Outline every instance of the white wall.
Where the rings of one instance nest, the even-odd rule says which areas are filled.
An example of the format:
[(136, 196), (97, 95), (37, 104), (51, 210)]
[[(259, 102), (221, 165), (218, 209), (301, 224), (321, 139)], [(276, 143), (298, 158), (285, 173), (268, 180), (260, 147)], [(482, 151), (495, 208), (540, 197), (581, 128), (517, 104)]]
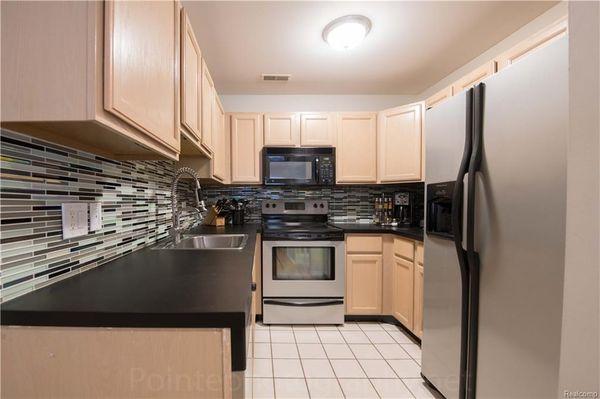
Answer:
[(599, 392), (599, 320), (600, 306), (599, 302), (600, 260), (599, 252), (600, 242), (599, 230), (600, 220), (599, 176), (600, 84), (600, 29), (599, 25), (600, 7), (598, 2), (586, 2), (574, 1), (569, 3), (569, 64), (570, 126), (568, 150), (566, 251), (560, 374), (558, 398), (565, 398), (565, 391)]
[(415, 97), (418, 100), (423, 100), (446, 87), (473, 70), (496, 57), (505, 51), (564, 16), (568, 13), (567, 2), (561, 2), (536, 18), (529, 23), (518, 30), (477, 57), (453, 72)]
[(415, 96), (411, 95), (220, 95), (225, 112), (280, 112), (303, 111), (320, 111), (325, 112), (348, 111), (377, 111), (388, 108), (409, 103), (414, 100)]

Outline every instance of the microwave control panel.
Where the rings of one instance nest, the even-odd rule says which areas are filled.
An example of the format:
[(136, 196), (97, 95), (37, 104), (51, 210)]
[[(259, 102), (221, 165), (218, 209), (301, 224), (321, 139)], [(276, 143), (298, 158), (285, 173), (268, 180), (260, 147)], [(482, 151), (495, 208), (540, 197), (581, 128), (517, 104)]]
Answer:
[(334, 157), (330, 156), (319, 156), (317, 160), (318, 164), (317, 168), (318, 172), (318, 183), (324, 185), (333, 185), (335, 182), (335, 166)]

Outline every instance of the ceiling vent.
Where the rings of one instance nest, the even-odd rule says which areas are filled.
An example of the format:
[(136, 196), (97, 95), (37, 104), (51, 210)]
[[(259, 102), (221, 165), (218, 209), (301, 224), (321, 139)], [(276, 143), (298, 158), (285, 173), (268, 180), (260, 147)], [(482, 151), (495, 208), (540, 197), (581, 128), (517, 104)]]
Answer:
[(292, 75), (288, 74), (262, 74), (262, 80), (265, 81), (289, 81)]

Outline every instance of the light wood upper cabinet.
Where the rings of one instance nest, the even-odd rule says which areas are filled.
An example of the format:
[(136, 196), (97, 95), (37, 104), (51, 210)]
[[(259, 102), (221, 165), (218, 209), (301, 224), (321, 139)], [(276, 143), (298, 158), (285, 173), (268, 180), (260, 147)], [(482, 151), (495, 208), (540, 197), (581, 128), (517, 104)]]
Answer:
[(495, 61), (490, 61), (477, 68), (460, 79), (455, 82), (452, 86), (452, 90), (454, 95), (455, 95), (477, 84), (486, 78), (494, 74), (495, 72)]
[(213, 137), (214, 133), (213, 128), (213, 115), (214, 97), (216, 92), (213, 81), (205, 61), (202, 59), (201, 93), (202, 93), (201, 115), (202, 125), (201, 144), (203, 148), (205, 148), (207, 152), (212, 154), (213, 150)]
[(496, 65), (498, 71), (510, 65), (526, 56), (532, 52), (549, 44), (567, 34), (568, 28), (567, 17), (565, 16), (557, 21), (553, 24), (537, 33), (531, 37), (518, 44), (499, 56), (495, 61)]
[(202, 121), (201, 112), (201, 107), (202, 93), (201, 89), (202, 71), (202, 55), (189, 19), (183, 8), (181, 11), (181, 131), (194, 145), (200, 148), (201, 138), (201, 125)]
[(335, 115), (330, 113), (301, 113), (300, 132), (300, 144), (303, 146), (335, 146)]
[(413, 312), (414, 266), (413, 262), (394, 255), (393, 266), (393, 316), (405, 326), (411, 330), (413, 329)]
[(453, 96), (453, 86), (449, 86), (445, 88), (434, 94), (425, 100), (425, 105), (426, 109), (429, 109), (439, 104), (445, 100)]
[(179, 94), (180, 78), (179, 57), (180, 49), (179, 8), (175, 1), (152, 2), (48, 2), (2, 2), (1, 107), (2, 127), (53, 142), (114, 159), (147, 159), (166, 158), (176, 160), (179, 154)]
[(300, 134), (299, 117), (297, 113), (268, 113), (264, 115), (264, 146), (300, 146)]
[(230, 115), (231, 141), (231, 183), (240, 183), (261, 184), (261, 171), (260, 167), (261, 159), (260, 155), (263, 144), (262, 141), (262, 115), (255, 113), (236, 113)]
[(381, 314), (382, 310), (382, 254), (350, 254), (346, 256), (346, 313), (351, 314), (366, 315)]
[(414, 334), (421, 338), (423, 331), (423, 282), (424, 276), (423, 253), (423, 243), (418, 243), (416, 249), (415, 259), (414, 284), (414, 305), (413, 330)]
[(172, 1), (156, 2), (105, 1), (106, 30), (104, 100), (106, 110), (174, 149), (179, 150), (179, 11), (177, 3)]
[(411, 181), (419, 181), (421, 177), (422, 129), (422, 103), (417, 103), (385, 110), (379, 113), (378, 132), (378, 141), (379, 181), (385, 183)]
[(337, 138), (336, 179), (337, 183), (375, 183), (377, 180), (377, 113), (340, 113), (337, 119)]
[(225, 114), (220, 100), (217, 95), (214, 96), (213, 117), (213, 125), (215, 142), (213, 160), (213, 177), (223, 183), (227, 182), (229, 174), (227, 168), (228, 163), (226, 147), (227, 142), (225, 137), (226, 133), (225, 126)]

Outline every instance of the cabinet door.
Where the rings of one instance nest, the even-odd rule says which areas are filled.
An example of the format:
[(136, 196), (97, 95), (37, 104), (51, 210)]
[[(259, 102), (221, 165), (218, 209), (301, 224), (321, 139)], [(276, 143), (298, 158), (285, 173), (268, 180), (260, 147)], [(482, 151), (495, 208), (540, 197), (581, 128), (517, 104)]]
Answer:
[(526, 56), (532, 52), (545, 46), (566, 35), (568, 30), (567, 17), (563, 17), (550, 26), (544, 29), (510, 49), (501, 55), (495, 60), (498, 71), (510, 65)]
[(421, 338), (423, 330), (423, 284), (424, 268), (422, 264), (416, 263), (415, 269), (414, 286), (414, 320), (413, 333), (417, 336)]
[(414, 270), (414, 263), (394, 255), (393, 286), (393, 316), (406, 327), (411, 330), (413, 329), (413, 292)]
[(336, 171), (338, 183), (375, 183), (377, 180), (377, 148), (376, 125), (377, 113), (340, 113), (337, 119), (337, 148)]
[(378, 134), (378, 141), (379, 149), (378, 153), (379, 167), (379, 182), (390, 182), (419, 181), (421, 177), (422, 131), (422, 104), (418, 103), (389, 109), (379, 113)]
[(216, 93), (214, 93), (213, 108), (213, 123), (214, 139), (213, 170), (213, 177), (221, 182), (225, 182), (226, 178), (226, 165), (225, 118), (223, 109), (220, 101)]
[(303, 146), (335, 146), (335, 115), (328, 113), (304, 113), (301, 115), (300, 132), (300, 144)]
[(445, 100), (453, 96), (453, 91), (452, 86), (449, 86), (434, 94), (425, 100), (425, 105), (426, 109), (429, 109), (439, 104)]
[(106, 110), (148, 135), (170, 147), (179, 151), (179, 57), (180, 46), (179, 11), (176, 1), (145, 2), (127, 1), (105, 1), (105, 69), (104, 106)]
[(382, 310), (382, 255), (351, 254), (346, 256), (346, 314), (368, 315), (381, 314)]
[(202, 123), (201, 130), (202, 131), (201, 138), (201, 144), (209, 153), (213, 153), (213, 138), (214, 134), (213, 127), (213, 111), (215, 90), (213, 82), (205, 62), (203, 58), (202, 63), (202, 83), (201, 91), (202, 95), (201, 114)]
[(201, 52), (187, 14), (183, 8), (181, 11), (181, 30), (182, 34), (181, 39), (181, 126), (182, 130), (191, 141), (199, 146), (201, 139), (201, 89), (202, 59)]
[(264, 115), (264, 146), (300, 146), (300, 137), (298, 117), (297, 113), (272, 113)]
[(261, 183), (260, 166), (260, 152), (262, 148), (262, 127), (261, 123), (262, 117), (260, 114), (232, 114), (230, 122), (231, 124), (231, 156), (232, 162), (231, 179), (232, 183)]
[(466, 75), (462, 78), (455, 82), (452, 86), (452, 90), (454, 95), (455, 95), (477, 84), (486, 78), (494, 74), (495, 72), (495, 61), (490, 61), (485, 64), (474, 70)]

